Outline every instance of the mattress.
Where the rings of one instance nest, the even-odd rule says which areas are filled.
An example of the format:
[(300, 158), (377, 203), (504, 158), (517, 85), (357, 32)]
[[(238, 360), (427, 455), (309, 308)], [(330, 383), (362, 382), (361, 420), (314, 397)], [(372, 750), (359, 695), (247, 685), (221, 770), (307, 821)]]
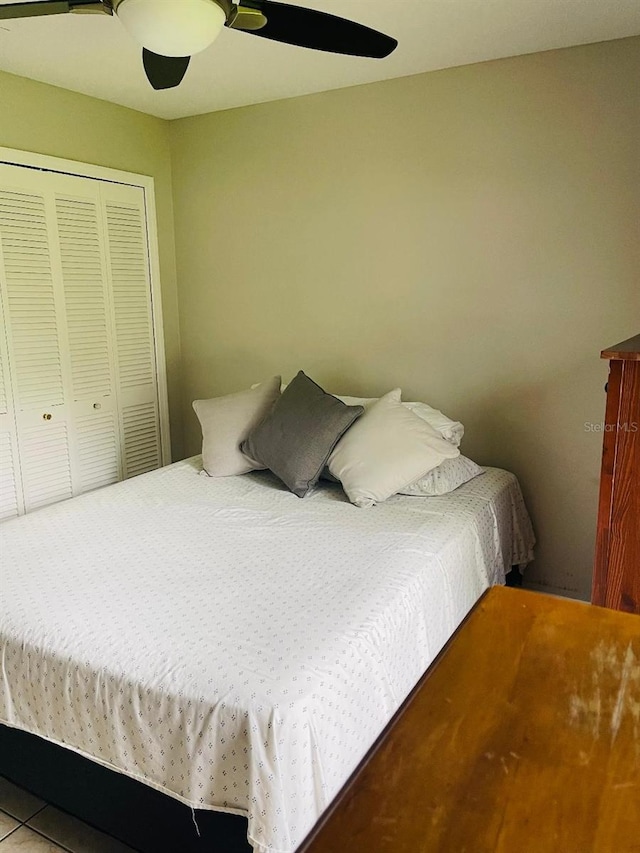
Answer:
[(2, 662), (0, 721), (66, 747), (173, 796), (196, 809), (217, 809), (247, 816), (249, 841), (258, 853), (292, 853), (483, 590), (504, 580), (506, 569), (532, 559), (533, 533), (515, 476), (493, 468), (446, 496), (430, 498), (396, 496), (372, 509), (358, 509), (347, 502), (339, 486), (324, 483), (303, 501), (292, 495), (267, 471), (215, 480), (204, 475), (196, 457), (7, 522), (0, 527), (2, 612), (0, 631)]

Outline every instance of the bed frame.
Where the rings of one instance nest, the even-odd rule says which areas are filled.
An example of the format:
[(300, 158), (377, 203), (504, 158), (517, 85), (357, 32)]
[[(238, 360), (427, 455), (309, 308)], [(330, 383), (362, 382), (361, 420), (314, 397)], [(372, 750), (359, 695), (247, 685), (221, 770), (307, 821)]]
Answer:
[(0, 774), (42, 799), (116, 838), (141, 853), (253, 853), (247, 841), (247, 820), (241, 816), (202, 810), (194, 812), (200, 836), (196, 832), (193, 810), (169, 796), (34, 735), (0, 725)]

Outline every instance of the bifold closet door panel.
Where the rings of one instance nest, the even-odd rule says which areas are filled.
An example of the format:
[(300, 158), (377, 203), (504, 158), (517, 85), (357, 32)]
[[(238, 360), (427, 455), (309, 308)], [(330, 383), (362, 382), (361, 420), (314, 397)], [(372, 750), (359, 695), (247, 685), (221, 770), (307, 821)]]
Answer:
[(102, 198), (107, 246), (107, 260), (113, 305), (116, 343), (115, 347), (120, 421), (123, 449), (123, 477), (131, 477), (162, 466), (159, 421), (158, 396), (149, 271), (150, 267), (144, 190), (139, 187), (104, 183), (100, 188)]
[(52, 175), (51, 180), (54, 192), (56, 224), (63, 292), (69, 367), (68, 395), (70, 403), (73, 440), (74, 478), (74, 493), (79, 493), (116, 482), (123, 477), (115, 357), (115, 335), (114, 318), (109, 289), (100, 182), (63, 175)]

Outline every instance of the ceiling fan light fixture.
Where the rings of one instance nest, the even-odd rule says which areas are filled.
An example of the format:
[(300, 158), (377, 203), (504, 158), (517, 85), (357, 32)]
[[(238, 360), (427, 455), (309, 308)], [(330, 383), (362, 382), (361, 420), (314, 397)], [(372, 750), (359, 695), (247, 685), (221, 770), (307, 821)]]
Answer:
[(217, 37), (223, 28), (226, 20), (226, 15), (222, 7), (214, 0), (120, 0), (114, 10), (124, 26), (140, 45), (155, 53), (163, 56), (182, 57), (190, 56), (207, 48)]

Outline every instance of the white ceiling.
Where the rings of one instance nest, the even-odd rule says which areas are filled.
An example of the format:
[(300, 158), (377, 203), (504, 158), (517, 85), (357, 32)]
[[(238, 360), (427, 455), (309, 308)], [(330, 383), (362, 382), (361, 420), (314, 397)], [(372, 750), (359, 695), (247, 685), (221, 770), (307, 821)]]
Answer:
[(162, 118), (177, 118), (476, 62), (640, 34), (640, 0), (309, 0), (296, 3), (352, 19), (396, 37), (400, 43), (394, 54), (382, 60), (340, 56), (284, 45), (226, 29), (211, 47), (194, 57), (183, 83), (176, 89), (157, 92), (150, 88), (143, 73), (139, 49), (116, 18), (100, 15), (61, 15), (0, 22), (0, 69), (127, 106)]

